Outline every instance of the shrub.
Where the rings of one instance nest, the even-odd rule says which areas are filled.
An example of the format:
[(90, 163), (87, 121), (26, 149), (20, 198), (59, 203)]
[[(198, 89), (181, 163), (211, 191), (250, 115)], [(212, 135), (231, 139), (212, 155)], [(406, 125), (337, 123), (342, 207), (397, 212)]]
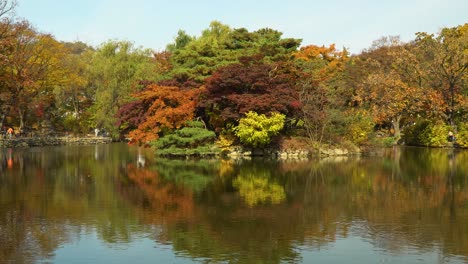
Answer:
[(456, 143), (462, 147), (468, 148), (468, 124), (466, 123), (461, 123), (458, 127), (458, 133), (456, 136)]
[(234, 132), (239, 138), (242, 143), (249, 146), (256, 147), (260, 147), (265, 146), (269, 144), (272, 136), (276, 135), (280, 132), (284, 125), (285, 115), (278, 113), (272, 113), (270, 117), (268, 117), (263, 114), (260, 115), (255, 112), (249, 111), (244, 118), (240, 119), (238, 126), (234, 128)]
[(352, 142), (356, 144), (362, 144), (368, 140), (373, 131), (374, 123), (371, 116), (367, 112), (363, 111), (355, 111), (348, 113), (347, 124), (345, 138), (349, 139)]
[(88, 125), (85, 120), (86, 119), (77, 118), (70, 114), (66, 115), (62, 122), (63, 128), (65, 131), (74, 133), (75, 134), (85, 134), (88, 130), (89, 129)]
[(236, 140), (237, 139), (233, 136), (235, 135), (227, 134), (221, 134), (216, 142), (216, 146), (223, 151), (229, 151), (230, 149), (234, 144)]
[(405, 129), (404, 135), (403, 137), (407, 145), (429, 146), (434, 147), (439, 147), (446, 146), (447, 142), (448, 142), (447, 137), (448, 133), (450, 130), (450, 126), (447, 125), (440, 121), (438, 121), (435, 123), (427, 120), (419, 121), (414, 125)]
[(163, 136), (151, 144), (156, 147), (156, 153), (160, 155), (212, 155), (218, 152), (217, 148), (213, 144), (216, 136), (214, 132), (205, 129), (203, 123), (198, 121), (191, 121), (186, 124), (187, 126), (181, 129), (175, 130), (173, 133)]

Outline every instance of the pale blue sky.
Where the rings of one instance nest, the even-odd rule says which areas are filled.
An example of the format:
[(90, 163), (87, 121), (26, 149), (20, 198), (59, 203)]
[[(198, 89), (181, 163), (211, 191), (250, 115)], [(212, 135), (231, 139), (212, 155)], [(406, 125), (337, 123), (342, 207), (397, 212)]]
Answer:
[(393, 35), (400, 35), (403, 41), (414, 39), (414, 33), (421, 31), (436, 33), (443, 27), (452, 27), (468, 22), (468, 0), (357, 0), (353, 1), (337, 0), (280, 0), (113, 0), (18, 0), (17, 15), (27, 19), (42, 32), (53, 34), (59, 40), (71, 41), (80, 40), (95, 46), (109, 39), (129, 40), (140, 46), (157, 50), (163, 50), (167, 44), (171, 42), (179, 29), (184, 29), (191, 35), (199, 35), (202, 30), (208, 27), (210, 21), (217, 20), (234, 28), (244, 27), (252, 31), (266, 26), (283, 32), (285, 37), (303, 38), (302, 44), (328, 45), (334, 42), (340, 50), (344, 45), (355, 54), (371, 45), (372, 41), (384, 36)]

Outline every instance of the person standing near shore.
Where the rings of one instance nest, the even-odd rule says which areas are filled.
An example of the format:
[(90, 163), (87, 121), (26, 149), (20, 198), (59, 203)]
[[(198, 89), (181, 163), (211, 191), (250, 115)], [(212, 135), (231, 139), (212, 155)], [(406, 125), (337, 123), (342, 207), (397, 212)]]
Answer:
[(11, 140), (14, 131), (13, 130), (10, 126), (7, 131), (8, 138), (10, 138)]
[(448, 141), (451, 142), (455, 142), (455, 136), (453, 132), (451, 131), (449, 131), (448, 136)]

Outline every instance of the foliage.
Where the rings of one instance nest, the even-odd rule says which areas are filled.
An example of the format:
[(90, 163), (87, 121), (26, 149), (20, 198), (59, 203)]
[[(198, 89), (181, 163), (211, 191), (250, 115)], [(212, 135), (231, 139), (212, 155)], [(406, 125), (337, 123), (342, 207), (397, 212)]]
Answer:
[(126, 130), (129, 131), (127, 135), (133, 142), (140, 144), (147, 144), (151, 141), (158, 139), (160, 135), (169, 132), (173, 129), (177, 129), (181, 127), (188, 121), (194, 118), (195, 107), (198, 96), (202, 89), (183, 90), (177, 87), (167, 86), (162, 86), (154, 84), (148, 84), (145, 89), (133, 95), (138, 100), (123, 106), (118, 113), (119, 125), (124, 125)]
[(229, 151), (234, 144), (236, 140), (235, 136), (229, 133), (225, 133), (227, 134), (220, 134), (215, 142), (217, 147), (222, 151)]
[(246, 57), (241, 59), (241, 63), (232, 64), (217, 70), (206, 82), (206, 92), (203, 96), (203, 100), (200, 104), (207, 114), (209, 119), (209, 124), (215, 129), (220, 130), (229, 124), (234, 124), (246, 113), (250, 111), (254, 111), (261, 114), (267, 114), (271, 112), (278, 112), (290, 117), (294, 116), (300, 106), (299, 101), (298, 94), (295, 88), (295, 75), (286, 64), (269, 64), (262, 62), (260, 57)]
[(458, 126), (458, 133), (454, 136), (456, 136), (456, 143), (461, 146), (465, 148), (468, 148), (468, 123), (460, 123)]
[(270, 118), (263, 114), (258, 114), (255, 112), (247, 112), (244, 118), (240, 119), (238, 126), (234, 128), (234, 132), (239, 138), (242, 143), (251, 146), (256, 147), (260, 147), (265, 146), (269, 144), (272, 136), (276, 135), (282, 130), (284, 125), (285, 115), (278, 113), (272, 113)]
[[(54, 106), (58, 115), (65, 116), (62, 124), (65, 131), (72, 131), (76, 133), (85, 133), (89, 131), (90, 127), (89, 120), (90, 114), (86, 110), (92, 105), (94, 94), (89, 88), (89, 78), (87, 70), (94, 51), (93, 48), (82, 42), (75, 42), (71, 43), (67, 42), (63, 43), (65, 52), (61, 61), (61, 66), (63, 70), (62, 80), (60, 84), (54, 86), (53, 94), (55, 99)], [(60, 124), (55, 124), (59, 126)]]
[(186, 126), (162, 137), (155, 141), (153, 145), (156, 147), (156, 153), (160, 155), (212, 155), (218, 153), (218, 151), (213, 144), (216, 136), (214, 132), (205, 129), (203, 123), (199, 121), (188, 121)]
[(296, 59), (295, 63), (300, 71), (297, 86), (301, 108), (301, 119), (304, 123), (304, 127), (310, 139), (319, 143), (323, 140), (332, 140), (335, 135), (340, 133), (335, 133), (341, 130), (334, 125), (344, 122), (341, 120), (342, 114), (336, 114), (336, 111), (342, 112), (348, 96), (344, 92), (347, 88), (341, 88), (337, 81), (341, 76), (345, 66), (349, 58), (346, 49), (340, 52), (332, 44), (328, 47), (322, 46), (309, 45), (294, 53)]
[(234, 29), (217, 21), (212, 21), (208, 28), (203, 31), (200, 37), (196, 37), (188, 36), (185, 31), (180, 30), (173, 43), (168, 45), (167, 50), (172, 53), (171, 60), (173, 67), (168, 77), (180, 80), (194, 80), (200, 83), (202, 82), (220, 67), (235, 63), (243, 56), (250, 56), (258, 54), (263, 54), (266, 61), (278, 61), (285, 58), (299, 46), (301, 41), (299, 39), (285, 38), (281, 38), (282, 33), (272, 29), (260, 29), (254, 32), (250, 32), (244, 28)]
[(409, 145), (430, 146), (433, 147), (441, 147), (446, 146), (448, 141), (447, 137), (450, 130), (449, 126), (440, 121), (436, 122), (435, 123), (427, 120), (417, 121), (413, 126), (411, 126), (405, 129), (404, 138), (406, 144)]
[(437, 36), (423, 32), (418, 33), (415, 42), (416, 47), (415, 52), (421, 60), (421, 68), (425, 75), (425, 80), (429, 86), (442, 94), (443, 100), (446, 106), (445, 113), (446, 120), (452, 125), (454, 125), (455, 120), (464, 120), (466, 112), (463, 107), (466, 98), (468, 65), (466, 55), (467, 50), (466, 45), (468, 41), (468, 23), (464, 23), (466, 24), (451, 28), (443, 28)]
[(152, 80), (154, 76), (153, 71), (154, 66), (151, 60), (151, 51), (138, 48), (134, 48), (133, 43), (126, 41), (108, 41), (100, 46), (93, 55), (89, 67), (89, 81), (95, 92), (95, 100), (92, 107), (89, 109), (93, 118), (94, 126), (104, 128), (114, 136), (117, 136), (118, 132), (115, 125), (117, 121), (115, 116), (119, 108), (123, 105), (131, 101), (131, 94), (139, 90), (138, 84), (140, 80)]
[[(144, 145), (174, 132), (196, 117), (205, 122), (207, 129), (215, 131), (219, 137), (217, 144), (221, 149), (228, 149), (235, 141), (232, 128), (236, 126), (242, 143), (251, 146), (265, 146), (273, 136), (265, 132), (270, 128), (238, 128), (239, 121), (249, 112), (267, 115), (275, 112), (284, 115), (282, 134), (286, 136), (307, 136), (313, 144), (350, 142), (364, 145), (371, 137), (372, 127), (391, 130), (396, 141), (399, 137), (401, 128), (407, 128), (407, 142), (423, 145), (437, 146), (444, 145), (443, 133), (448, 128), (443, 124), (433, 123), (429, 126), (414, 128), (411, 124), (419, 120), (441, 120), (452, 127), (467, 120), (468, 99), (466, 51), (468, 24), (442, 29), (438, 34), (418, 33), (413, 41), (405, 43), (395, 36), (382, 37), (361, 53), (351, 56), (345, 48), (338, 50), (334, 44), (319, 46), (310, 44), (300, 47), (301, 39), (284, 38), (281, 32), (266, 27), (252, 32), (244, 28), (234, 28), (214, 20), (199, 36), (191, 36), (181, 29), (164, 51), (156, 52), (135, 46), (129, 41), (110, 40), (94, 48), (82, 42), (60, 42), (51, 35), (41, 33), (27, 21), (14, 17), (15, 0), (3, 0), (0, 6), (0, 126), (14, 126), (23, 129), (34, 128), (46, 130), (52, 126), (63, 132), (86, 133), (94, 127), (104, 129), (112, 135), (130, 138), (132, 142)], [(464, 142), (462, 129), (458, 141)], [(384, 145), (393, 139), (384, 139)], [(417, 128), (418, 132), (413, 135), (411, 131)], [(242, 130), (253, 132), (241, 134)]]
[(25, 128), (28, 114), (32, 112), (34, 107), (40, 104), (47, 109), (53, 102), (52, 87), (61, 83), (61, 77), (63, 73), (60, 63), (64, 53), (64, 49), (62, 44), (55, 40), (52, 36), (38, 33), (27, 21), (20, 21), (9, 26), (11, 37), (8, 52), (1, 57), (5, 64), (0, 70), (0, 99), (1, 107), (0, 112), (1, 116), (0, 125), (2, 125), (5, 117), (13, 112), (18, 119), (20, 129)]
[(362, 144), (368, 140), (373, 131), (374, 123), (372, 119), (368, 113), (364, 111), (351, 111), (348, 113), (346, 113), (348, 118), (348, 122), (347, 122), (345, 138), (349, 139), (352, 143), (357, 144)]
[(62, 130), (64, 131), (71, 132), (75, 134), (80, 134), (82, 135), (87, 133), (88, 131), (88, 125), (85, 121), (85, 119), (79, 118), (75, 116), (72, 114), (68, 114), (63, 117), (62, 122), (61, 122), (63, 126)]

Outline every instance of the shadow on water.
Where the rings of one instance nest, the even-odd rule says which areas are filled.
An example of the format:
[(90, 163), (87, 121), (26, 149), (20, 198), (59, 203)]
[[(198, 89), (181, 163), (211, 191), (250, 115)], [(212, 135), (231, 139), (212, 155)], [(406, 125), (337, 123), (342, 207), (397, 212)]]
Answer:
[[(468, 152), (449, 149), (397, 148), (386, 150), (378, 156), (302, 161), (278, 161), (256, 159), (248, 161), (218, 160), (177, 160), (155, 159), (147, 149), (140, 149), (119, 144), (83, 147), (34, 148), (21, 150), (1, 149), (0, 157), (0, 262), (30, 263), (35, 261), (64, 259), (61, 249), (87, 239), (89, 234), (95, 234), (99, 243), (104, 244), (101, 261), (112, 255), (123, 254), (145, 238), (153, 243), (147, 254), (161, 256), (168, 245), (172, 253), (169, 261), (202, 262), (256, 263), (307, 262), (312, 259), (332, 262), (341, 261), (376, 262), (385, 260), (410, 263), (422, 260), (461, 263), (468, 260)], [(68, 262), (81, 257), (86, 249), (78, 247), (68, 251)]]

